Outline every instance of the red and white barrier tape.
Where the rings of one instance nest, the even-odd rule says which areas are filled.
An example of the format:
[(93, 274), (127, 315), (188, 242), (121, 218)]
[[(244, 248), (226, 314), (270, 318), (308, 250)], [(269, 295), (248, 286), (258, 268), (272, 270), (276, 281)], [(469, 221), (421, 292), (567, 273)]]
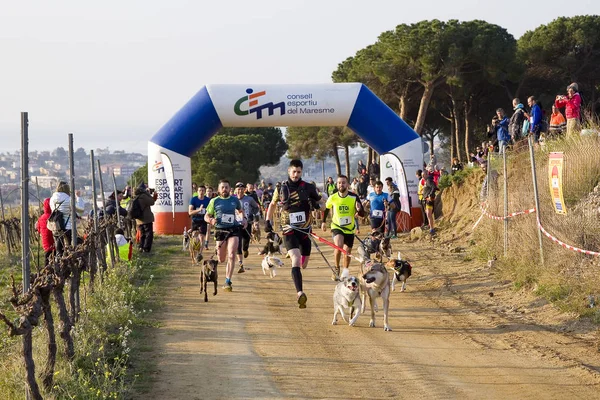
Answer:
[(496, 216), (488, 213), (484, 206), (484, 202), (481, 206), (482, 213), (491, 219), (498, 220), (502, 221), (502, 220), (510, 218), (521, 215), (525, 215), (533, 213), (537, 212), (535, 208), (528, 209), (528, 210), (511, 213), (504, 217), (500, 216)]
[(567, 244), (561, 241), (546, 231), (538, 220), (537, 224), (542, 233), (547, 237), (554, 242), (567, 249), (573, 251), (588, 255), (596, 256), (600, 256), (600, 252), (596, 252), (588, 250), (586, 250), (573, 246)]

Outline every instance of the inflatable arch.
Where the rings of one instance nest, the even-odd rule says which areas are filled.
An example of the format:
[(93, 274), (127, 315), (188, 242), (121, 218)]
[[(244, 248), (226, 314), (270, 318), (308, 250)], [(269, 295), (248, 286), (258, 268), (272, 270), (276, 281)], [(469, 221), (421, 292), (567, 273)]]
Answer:
[(338, 83), (336, 84), (295, 85), (209, 85), (204, 87), (193, 97), (152, 137), (148, 145), (148, 184), (158, 192), (158, 198), (152, 209), (155, 215), (154, 229), (157, 233), (178, 234), (191, 225), (187, 210), (192, 193), (191, 184), (191, 156), (222, 127), (331, 126), (347, 126), (381, 155), (381, 178), (391, 176), (399, 187), (403, 214), (405, 218), (405, 228), (421, 224), (421, 214), (417, 196), (416, 170), (422, 166), (422, 146), (420, 137), (385, 104), (364, 85), (359, 83)]

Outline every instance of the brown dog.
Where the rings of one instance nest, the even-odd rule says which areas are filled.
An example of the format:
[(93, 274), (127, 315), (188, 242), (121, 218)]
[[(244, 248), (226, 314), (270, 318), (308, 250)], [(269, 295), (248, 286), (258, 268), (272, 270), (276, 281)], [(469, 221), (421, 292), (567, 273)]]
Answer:
[(217, 268), (218, 262), (212, 258), (208, 260), (204, 260), (201, 268), (200, 279), (200, 291), (201, 295), (204, 291), (204, 301), (208, 303), (207, 286), (208, 282), (214, 282), (214, 291), (213, 295), (217, 295), (218, 279), (218, 275)]

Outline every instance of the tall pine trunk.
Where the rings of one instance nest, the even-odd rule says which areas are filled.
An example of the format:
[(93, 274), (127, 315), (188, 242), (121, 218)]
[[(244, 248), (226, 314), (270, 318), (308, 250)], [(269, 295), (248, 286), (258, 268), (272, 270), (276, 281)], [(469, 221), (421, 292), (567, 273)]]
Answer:
[(332, 150), (336, 166), (336, 169), (337, 175), (341, 175), (341, 166), (337, 143), (334, 143), (332, 146)]
[[(452, 104), (453, 108), (452, 113), (454, 117), (454, 130), (456, 141), (455, 139), (456, 153), (456, 157), (462, 162), (461, 152), (460, 150), (461, 146), (460, 135), (461, 131), (460, 116), (461, 114), (459, 110), (459, 107), (456, 100), (452, 97)], [(468, 159), (468, 153), (467, 155), (467, 161)]]
[(414, 129), (416, 133), (420, 135), (423, 129), (428, 108), (436, 85), (434, 81), (428, 81), (423, 83), (424, 89), (420, 102), (418, 115), (415, 124)]
[(350, 172), (350, 163), (349, 146), (347, 145), (344, 146), (345, 153), (346, 171), (346, 176), (347, 176), (349, 180), (351, 175)]

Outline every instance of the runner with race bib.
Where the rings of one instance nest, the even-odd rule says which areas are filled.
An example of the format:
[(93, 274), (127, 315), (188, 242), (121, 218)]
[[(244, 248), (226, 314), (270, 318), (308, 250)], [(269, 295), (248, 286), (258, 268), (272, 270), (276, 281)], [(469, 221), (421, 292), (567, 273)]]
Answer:
[(385, 223), (384, 225), (385, 217), (385, 211), (387, 199), (388, 195), (383, 193), (383, 183), (379, 180), (375, 182), (374, 191), (368, 195), (368, 200), (370, 204), (370, 221), (371, 227), (373, 232), (377, 232), (384, 233)]
[[(356, 229), (355, 215), (364, 216), (364, 210), (359, 198), (357, 195), (348, 191), (348, 178), (344, 175), (340, 175), (337, 179), (337, 192), (330, 196), (327, 201), (322, 225), (322, 229), (326, 231), (326, 221), (330, 210), (332, 210), (332, 217), (331, 228), (334, 244), (343, 249), (350, 255), (354, 241), (354, 236)], [(340, 262), (342, 254), (340, 250), (334, 249), (336, 274), (332, 274), (332, 280), (336, 280), (340, 274)], [(344, 270), (341, 276), (349, 276), (349, 272), (350, 256), (344, 258)]]

